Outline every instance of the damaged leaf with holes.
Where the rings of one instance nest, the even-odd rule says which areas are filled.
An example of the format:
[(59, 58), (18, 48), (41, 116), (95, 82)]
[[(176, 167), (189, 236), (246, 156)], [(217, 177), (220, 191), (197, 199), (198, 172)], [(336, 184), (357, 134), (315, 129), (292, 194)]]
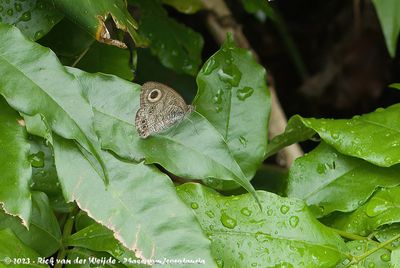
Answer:
[[(146, 46), (148, 41), (137, 33), (138, 25), (129, 12), (126, 5), (126, 1), (122, 0), (116, 0), (112, 1), (104, 0), (89, 0), (85, 1), (77, 0), (52, 0), (56, 8), (72, 21), (84, 29), (93, 37), (98, 41), (104, 43), (122, 48), (127, 48), (127, 46), (122, 39), (116, 30), (120, 30), (129, 34), (137, 46)], [(115, 29), (110, 26), (115, 25)]]

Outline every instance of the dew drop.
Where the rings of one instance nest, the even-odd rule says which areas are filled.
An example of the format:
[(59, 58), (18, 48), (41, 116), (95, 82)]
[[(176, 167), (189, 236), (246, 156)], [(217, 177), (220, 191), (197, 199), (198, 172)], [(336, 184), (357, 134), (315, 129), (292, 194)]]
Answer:
[(4, 7), (0, 5), (0, 11), (1, 13), (4, 9)]
[(246, 207), (241, 209), (241, 213), (246, 216), (250, 216), (252, 213), (252, 211), (250, 210)]
[(290, 226), (292, 226), (294, 228), (298, 225), (299, 221), (299, 218), (296, 216), (291, 216), (289, 220)]
[(283, 204), (280, 208), (280, 210), (282, 214), (286, 214), (289, 210), (290, 208), (288, 206), (284, 205)]
[(237, 94), (236, 95), (239, 100), (243, 101), (252, 95), (254, 91), (253, 88), (249, 87), (244, 87), (244, 88), (237, 90)]
[(222, 213), (220, 220), (223, 225), (227, 228), (231, 229), (235, 228), (237, 224), (236, 220), (227, 215), (228, 214)]
[(35, 40), (39, 39), (44, 36), (44, 32), (40, 30), (38, 31), (34, 34), (34, 38)]
[(245, 147), (246, 146), (248, 141), (247, 140), (245, 137), (241, 136), (239, 138), (239, 142)]
[(24, 12), (20, 18), (20, 20), (24, 21), (28, 21), (31, 20), (31, 14), (28, 10), (27, 12)]
[(339, 134), (337, 133), (332, 133), (331, 135), (334, 140), (337, 140), (339, 138)]
[(12, 16), (14, 12), (13, 13), (13, 9), (8, 9), (7, 12), (8, 15), (11, 16)]
[(368, 203), (365, 211), (366, 211), (367, 216), (372, 217), (378, 216), (390, 208), (388, 207), (389, 203), (386, 200), (373, 198)]
[(18, 12), (22, 11), (22, 5), (19, 3), (15, 3), (14, 6), (16, 11)]
[(215, 214), (211, 211), (206, 211), (206, 215), (210, 218), (214, 218), (215, 216)]
[(212, 71), (216, 69), (218, 65), (213, 57), (209, 59), (205, 64), (203, 68), (203, 72), (205, 75), (209, 75)]
[(273, 215), (273, 210), (272, 209), (268, 209), (267, 212), (268, 217), (269, 216)]
[(368, 268), (374, 268), (375, 267), (375, 263), (371, 262), (368, 264)]
[(219, 104), (223, 103), (222, 102), (222, 98), (223, 92), (220, 88), (215, 95), (213, 99), (214, 103)]
[(199, 206), (196, 202), (192, 202), (191, 204), (191, 208), (193, 209), (197, 209)]
[(238, 68), (234, 65), (228, 65), (223, 68), (218, 70), (218, 75), (221, 81), (228, 83), (232, 86), (236, 86), (239, 84), (242, 75)]
[(389, 255), (385, 253), (386, 254), (382, 254), (380, 257), (382, 261), (387, 262), (391, 260), (389, 259), (391, 259)]

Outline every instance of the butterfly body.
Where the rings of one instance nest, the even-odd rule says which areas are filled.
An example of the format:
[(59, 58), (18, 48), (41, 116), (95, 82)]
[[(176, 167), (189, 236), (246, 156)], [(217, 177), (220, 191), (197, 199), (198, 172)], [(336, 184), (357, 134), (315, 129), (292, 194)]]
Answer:
[(151, 134), (160, 132), (168, 128), (185, 117), (189, 113), (194, 110), (194, 107), (186, 104), (183, 98), (173, 89), (163, 84), (155, 82), (147, 82), (141, 87), (140, 103), (140, 107), (136, 114), (135, 123), (138, 133), (141, 138), (146, 138)]

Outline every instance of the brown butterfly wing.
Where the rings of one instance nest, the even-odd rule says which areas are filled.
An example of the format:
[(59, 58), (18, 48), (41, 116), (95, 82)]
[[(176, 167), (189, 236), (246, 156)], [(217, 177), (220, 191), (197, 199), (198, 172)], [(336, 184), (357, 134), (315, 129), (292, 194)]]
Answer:
[[(193, 106), (187, 105), (181, 96), (171, 88), (165, 85), (155, 82), (147, 82), (142, 87), (140, 101), (140, 108), (136, 114), (135, 123), (140, 137), (145, 138), (153, 133), (157, 133), (170, 127), (170, 126), (183, 119), (185, 115), (193, 110)], [(147, 97), (153, 89), (160, 89), (162, 96), (158, 101), (154, 102), (148, 101)]]

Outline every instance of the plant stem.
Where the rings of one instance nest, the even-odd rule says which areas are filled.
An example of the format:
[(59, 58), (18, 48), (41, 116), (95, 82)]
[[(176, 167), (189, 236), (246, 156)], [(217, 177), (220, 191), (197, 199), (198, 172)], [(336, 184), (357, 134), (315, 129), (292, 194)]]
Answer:
[[(67, 252), (67, 248), (64, 244), (64, 242), (70, 235), (72, 231), (74, 223), (75, 216), (78, 211), (78, 207), (76, 205), (73, 210), (69, 213), (68, 218), (65, 224), (63, 229), (62, 240), (62, 247), (58, 253), (57, 256), (57, 260), (63, 260), (66, 256)], [(62, 268), (62, 263), (58, 263), (53, 267), (56, 268)]]
[(352, 264), (355, 264), (359, 262), (382, 248), (383, 248), (389, 245), (396, 240), (400, 238), (400, 233), (392, 238), (382, 243), (378, 243), (380, 244), (376, 247), (370, 250), (369, 250), (363, 254), (358, 256), (353, 256), (353, 260), (350, 262), (348, 266)]
[(337, 229), (330, 227), (329, 227), (330, 229), (338, 234), (342, 237), (351, 240), (366, 240), (369, 238), (365, 237), (350, 233)]
[(88, 46), (79, 56), (74, 62), (71, 66), (71, 67), (75, 67), (79, 62), (86, 54), (90, 48), (90, 46)]

